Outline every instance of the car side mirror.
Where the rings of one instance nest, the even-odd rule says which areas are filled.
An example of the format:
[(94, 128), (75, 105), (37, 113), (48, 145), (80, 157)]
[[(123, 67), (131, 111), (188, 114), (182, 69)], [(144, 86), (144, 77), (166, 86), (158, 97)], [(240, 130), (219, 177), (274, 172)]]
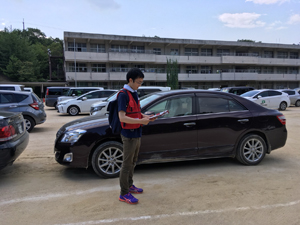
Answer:
[(73, 98), (75, 95), (76, 94), (72, 94)]
[(84, 101), (88, 99), (86, 97), (82, 97), (82, 101)]
[(258, 95), (257, 98), (258, 99), (262, 98), (262, 96)]

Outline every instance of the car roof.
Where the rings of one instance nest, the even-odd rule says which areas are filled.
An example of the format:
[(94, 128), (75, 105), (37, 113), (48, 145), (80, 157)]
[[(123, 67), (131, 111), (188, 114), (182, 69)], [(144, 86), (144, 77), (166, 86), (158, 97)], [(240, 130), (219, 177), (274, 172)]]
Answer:
[(51, 88), (72, 88), (70, 87), (56, 86), (58, 87), (47, 87), (48, 89)]
[(21, 94), (19, 93), (23, 94), (27, 94), (29, 95), (33, 92), (22, 91), (18, 91), (6, 90), (0, 90), (0, 93), (16, 93)]

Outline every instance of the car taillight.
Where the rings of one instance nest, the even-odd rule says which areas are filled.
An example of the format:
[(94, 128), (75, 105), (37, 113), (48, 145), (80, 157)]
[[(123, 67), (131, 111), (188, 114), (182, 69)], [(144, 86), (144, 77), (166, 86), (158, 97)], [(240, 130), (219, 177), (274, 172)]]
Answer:
[(37, 102), (34, 101), (34, 102), (28, 105), (30, 106), (36, 110), (39, 110), (39, 106)]
[(281, 116), (277, 116), (278, 120), (283, 124), (281, 125), (285, 125), (286, 123), (286, 119), (284, 115), (279, 115)]
[(47, 89), (46, 95), (49, 95), (49, 89)]
[(6, 125), (8, 126), (1, 127), (0, 130), (0, 141), (5, 141), (9, 140), (13, 138), (17, 135), (15, 129), (12, 125)]

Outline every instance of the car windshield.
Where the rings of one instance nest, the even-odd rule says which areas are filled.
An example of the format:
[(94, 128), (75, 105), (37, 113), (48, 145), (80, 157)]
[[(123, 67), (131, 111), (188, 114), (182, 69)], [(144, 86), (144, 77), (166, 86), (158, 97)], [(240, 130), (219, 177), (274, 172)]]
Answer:
[(105, 101), (109, 102), (115, 99), (116, 99), (116, 97), (118, 93), (118, 91), (116, 91), (116, 92), (109, 96)]
[(249, 91), (239, 96), (246, 97), (251, 97), (255, 95), (261, 91), (258, 90), (252, 90), (254, 91)]
[(67, 96), (71, 96), (73, 90), (71, 89), (69, 89), (66, 95)]
[(145, 106), (145, 105), (154, 100), (158, 98), (159, 96), (160, 98), (160, 95), (154, 94), (149, 94), (151, 95), (146, 95), (141, 98), (140, 99), (140, 103), (141, 107)]

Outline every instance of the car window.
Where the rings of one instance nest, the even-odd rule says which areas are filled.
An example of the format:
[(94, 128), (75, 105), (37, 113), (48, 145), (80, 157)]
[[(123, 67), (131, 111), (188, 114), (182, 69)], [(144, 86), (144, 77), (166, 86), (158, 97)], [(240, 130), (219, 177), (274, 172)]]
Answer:
[(67, 95), (67, 94), (69, 90), (70, 89), (62, 89), (62, 95)]
[(229, 110), (230, 112), (235, 111), (241, 111), (246, 110), (248, 109), (244, 107), (244, 106), (237, 102), (233, 100), (228, 100), (229, 108)]
[(13, 103), (15, 102), (14, 95), (9, 93), (1, 93), (0, 96), (0, 103), (3, 104), (9, 103)]
[(33, 100), (34, 98), (34, 101), (38, 102), (42, 102), (40, 98), (34, 93), (33, 92), (31, 93)]
[(115, 92), (113, 91), (100, 91), (99, 94), (99, 98), (103, 98), (108, 97), (113, 93)]
[(80, 96), (85, 93), (83, 91), (82, 89), (73, 89), (71, 93), (71, 97), (74, 93), (75, 96)]
[(29, 97), (29, 95), (19, 94), (15, 94), (16, 103), (17, 101), (18, 103), (24, 100)]
[(268, 95), (271, 96), (277, 96), (282, 95), (282, 92), (274, 91), (268, 91)]
[(87, 97), (85, 98), (90, 99), (99, 98), (99, 94), (101, 93), (98, 92), (94, 92), (87, 94), (82, 97)]
[(15, 89), (15, 87), (6, 87), (0, 86), (0, 90), (9, 90), (14, 91)]
[(182, 97), (169, 99), (161, 102), (149, 108), (147, 111), (155, 113), (155, 114), (161, 112), (165, 110), (168, 110), (169, 112), (170, 113), (160, 117), (158, 118), (164, 118), (176, 117), (180, 116), (191, 115), (192, 113), (192, 97), (190, 96), (184, 96)]
[(61, 89), (48, 89), (48, 95), (61, 95)]
[(224, 98), (212, 97), (198, 97), (198, 102), (200, 114), (212, 113), (229, 112), (229, 100)]
[(261, 92), (254, 97), (257, 97), (259, 96), (264, 97), (268, 97), (269, 95), (268, 96), (268, 91), (265, 91)]
[(249, 91), (241, 95), (243, 97), (251, 97), (257, 94), (258, 93), (260, 92), (257, 90), (252, 90), (254, 91)]
[(289, 95), (295, 95), (295, 91), (282, 91), (288, 94)]

